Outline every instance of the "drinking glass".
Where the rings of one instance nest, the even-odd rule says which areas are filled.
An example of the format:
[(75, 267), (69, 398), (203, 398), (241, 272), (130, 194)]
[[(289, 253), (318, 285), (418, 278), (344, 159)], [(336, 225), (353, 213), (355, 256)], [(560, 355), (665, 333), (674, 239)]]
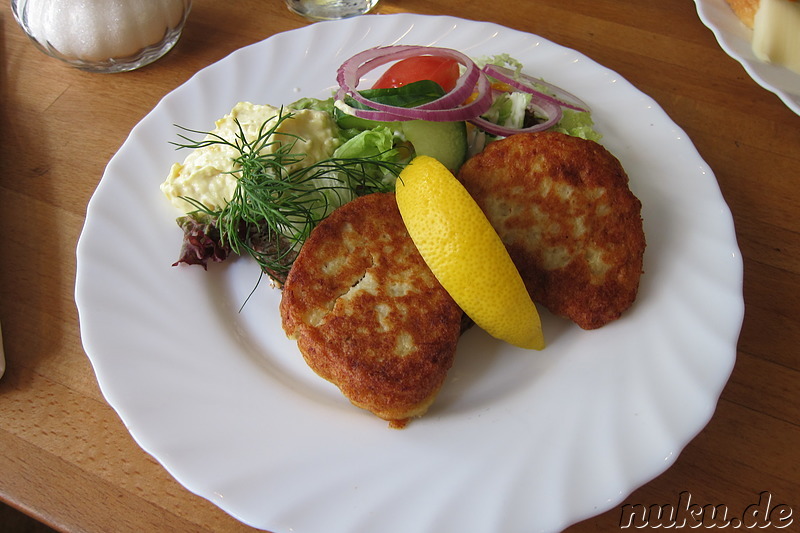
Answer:
[(379, 0), (286, 0), (286, 4), (290, 10), (308, 19), (316, 21), (323, 20), (334, 20), (346, 18), (364, 14), (368, 12), (376, 6)]

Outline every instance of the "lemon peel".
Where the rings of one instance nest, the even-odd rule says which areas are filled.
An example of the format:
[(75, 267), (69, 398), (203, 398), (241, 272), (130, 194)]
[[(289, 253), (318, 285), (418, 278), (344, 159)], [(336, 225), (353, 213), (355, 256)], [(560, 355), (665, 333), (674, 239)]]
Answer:
[(539, 314), (518, 272), (501, 240), (480, 208), (464, 187), (448, 169), (433, 157), (418, 156), (400, 173), (396, 186), (396, 201), (409, 234), (429, 268), (459, 306), (476, 324), (494, 337), (523, 348), (540, 350), (545, 347)]

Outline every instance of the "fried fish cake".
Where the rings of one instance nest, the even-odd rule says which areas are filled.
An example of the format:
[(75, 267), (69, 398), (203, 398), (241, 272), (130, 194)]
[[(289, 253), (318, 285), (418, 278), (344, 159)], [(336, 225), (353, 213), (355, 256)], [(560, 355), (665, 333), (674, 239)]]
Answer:
[(483, 152), (470, 159), (461, 167), (458, 177), (480, 206), (505, 244), (533, 299), (555, 314), (569, 318), (585, 329), (596, 329), (618, 318), (635, 301), (642, 271), (645, 246), (640, 201), (629, 189), (628, 178), (619, 161), (598, 143), (554, 132), (515, 135), (490, 143)]
[(392, 193), (375, 193), (354, 200), (337, 209), (314, 229), (299, 253), (286, 280), (280, 306), (283, 328), (289, 337), (295, 339), (306, 362), (321, 377), (335, 384), (352, 403), (388, 421), (392, 427), (403, 427), (408, 419), (423, 415), (434, 400), (453, 362), (461, 327), (462, 311), (438, 282), (423, 260), (406, 230)]

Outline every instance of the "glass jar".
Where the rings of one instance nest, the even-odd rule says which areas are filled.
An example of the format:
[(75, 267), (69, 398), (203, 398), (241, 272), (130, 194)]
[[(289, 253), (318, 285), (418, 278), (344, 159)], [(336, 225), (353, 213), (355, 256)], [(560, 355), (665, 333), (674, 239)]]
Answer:
[(12, 11), (16, 20), (33, 42), (45, 53), (83, 70), (98, 72), (120, 72), (129, 71), (146, 65), (161, 57), (171, 49), (178, 40), (191, 7), (191, 0), (11, 0)]
[(366, 14), (376, 6), (379, 0), (285, 0), (288, 7), (293, 12), (313, 21), (328, 20), (336, 20)]

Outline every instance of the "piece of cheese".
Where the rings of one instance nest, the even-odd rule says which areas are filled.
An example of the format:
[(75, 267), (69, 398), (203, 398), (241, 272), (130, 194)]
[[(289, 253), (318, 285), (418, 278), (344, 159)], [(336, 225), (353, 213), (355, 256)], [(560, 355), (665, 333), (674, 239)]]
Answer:
[(800, 2), (792, 0), (761, 0), (754, 21), (752, 47), (755, 54), (759, 59), (766, 62), (784, 66), (800, 74)]

